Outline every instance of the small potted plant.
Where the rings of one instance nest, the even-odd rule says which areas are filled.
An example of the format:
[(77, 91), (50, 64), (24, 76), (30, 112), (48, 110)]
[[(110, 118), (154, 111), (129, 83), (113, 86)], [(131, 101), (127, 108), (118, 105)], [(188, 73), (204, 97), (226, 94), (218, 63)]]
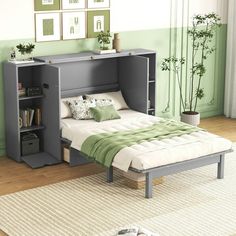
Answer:
[(206, 61), (209, 56), (215, 51), (215, 47), (211, 43), (215, 32), (217, 28), (221, 26), (220, 21), (220, 17), (214, 13), (209, 13), (211, 14), (197, 15), (194, 16), (192, 22), (192, 27), (187, 32), (190, 37), (192, 42), (191, 55), (190, 72), (188, 77), (189, 81), (187, 91), (189, 94), (187, 100), (184, 100), (185, 94), (185, 88), (182, 87), (180, 75), (181, 69), (186, 62), (184, 57), (178, 58), (174, 56), (169, 57), (163, 59), (161, 66), (162, 71), (171, 71), (174, 73), (179, 89), (180, 93), (181, 111), (182, 109), (181, 117), (181, 121), (185, 122), (192, 125), (196, 126), (200, 124), (200, 114), (197, 110), (198, 101), (204, 97), (204, 88), (201, 87), (201, 83), (204, 76), (206, 72)]
[(21, 60), (26, 61), (32, 61), (32, 55), (31, 55), (34, 49), (35, 49), (35, 45), (31, 43), (25, 44), (20, 43), (20, 45), (19, 43), (16, 47), (20, 53), (23, 59)]
[(116, 53), (116, 50), (114, 49), (110, 49), (111, 37), (112, 37), (110, 33), (110, 31), (104, 32), (105, 31), (101, 31), (97, 36), (98, 43), (100, 44), (100, 49), (95, 51), (96, 53), (101, 54)]

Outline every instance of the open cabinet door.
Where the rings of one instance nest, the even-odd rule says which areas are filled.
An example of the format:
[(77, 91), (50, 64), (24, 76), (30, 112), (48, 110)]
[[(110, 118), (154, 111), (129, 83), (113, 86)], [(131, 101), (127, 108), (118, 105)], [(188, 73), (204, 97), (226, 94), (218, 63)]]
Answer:
[(120, 88), (125, 99), (129, 107), (134, 110), (145, 113), (147, 113), (148, 105), (148, 87), (149, 65), (149, 58), (144, 57), (140, 56), (132, 56), (119, 59), (119, 82)]
[(59, 68), (48, 65), (43, 65), (34, 72), (34, 76), (39, 80), (43, 91), (43, 98), (38, 101), (37, 107), (39, 107), (41, 111), (41, 115), (42, 119), (40, 126), (42, 126), (41, 130), (37, 131), (37, 135), (39, 138), (40, 147), (40, 151), (34, 154), (23, 156), (22, 159), (23, 161), (33, 168), (38, 168), (43, 166), (56, 164), (61, 162), (61, 156), (60, 133), (60, 106), (59, 108), (60, 100), (60, 89), (59, 82), (60, 84)]
[(45, 65), (42, 69), (42, 83), (43, 91), (45, 98), (42, 105), (42, 120), (45, 126), (45, 130), (43, 134), (44, 146), (44, 151), (48, 153), (55, 158), (61, 162), (61, 153), (60, 130), (60, 97), (61, 99), (60, 92), (60, 68), (48, 65)]

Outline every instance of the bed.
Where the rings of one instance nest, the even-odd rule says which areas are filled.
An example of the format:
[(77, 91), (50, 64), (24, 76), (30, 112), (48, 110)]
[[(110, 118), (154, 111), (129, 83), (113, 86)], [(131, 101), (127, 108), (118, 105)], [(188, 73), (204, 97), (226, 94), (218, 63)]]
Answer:
[[(224, 174), (224, 155), (231, 150), (232, 144), (230, 141), (218, 136), (202, 130), (197, 131), (170, 138), (165, 138), (160, 140), (146, 141), (121, 149), (115, 156), (111, 165), (107, 169), (107, 178), (108, 182), (113, 182), (113, 167), (117, 168), (123, 171), (133, 171), (137, 173), (144, 173), (146, 176), (146, 185), (145, 194), (146, 198), (152, 198), (152, 182), (153, 178), (159, 177), (215, 163), (218, 163), (218, 172), (217, 177), (221, 179)], [(127, 109), (118, 111), (122, 119), (106, 121), (99, 123), (92, 120), (75, 120), (71, 118), (63, 119), (61, 121), (62, 139), (71, 141), (70, 142), (71, 149), (77, 150), (80, 155), (84, 156), (81, 150), (83, 144), (88, 137), (102, 133), (132, 130), (146, 127), (163, 121), (163, 119)]]

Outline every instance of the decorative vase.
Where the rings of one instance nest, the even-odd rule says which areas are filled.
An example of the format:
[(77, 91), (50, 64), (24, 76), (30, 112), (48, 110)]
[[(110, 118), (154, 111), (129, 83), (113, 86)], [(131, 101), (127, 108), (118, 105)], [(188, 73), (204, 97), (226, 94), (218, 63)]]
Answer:
[(181, 121), (194, 126), (198, 126), (200, 123), (200, 113), (196, 112), (193, 113), (192, 111), (192, 113), (188, 112), (182, 112), (181, 115)]
[(117, 52), (121, 52), (121, 48), (120, 37), (119, 33), (115, 33), (114, 35), (113, 44), (113, 50), (114, 48)]
[(19, 60), (24, 61), (32, 61), (32, 59), (33, 57), (31, 53), (24, 53), (26, 54), (21, 54), (19, 58)]

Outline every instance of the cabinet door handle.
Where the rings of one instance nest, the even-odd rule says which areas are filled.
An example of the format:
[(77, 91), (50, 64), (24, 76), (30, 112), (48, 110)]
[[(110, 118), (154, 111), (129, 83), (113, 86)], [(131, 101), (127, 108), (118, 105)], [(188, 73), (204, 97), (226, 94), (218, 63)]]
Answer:
[(49, 89), (49, 84), (43, 83), (43, 88), (48, 89)]

